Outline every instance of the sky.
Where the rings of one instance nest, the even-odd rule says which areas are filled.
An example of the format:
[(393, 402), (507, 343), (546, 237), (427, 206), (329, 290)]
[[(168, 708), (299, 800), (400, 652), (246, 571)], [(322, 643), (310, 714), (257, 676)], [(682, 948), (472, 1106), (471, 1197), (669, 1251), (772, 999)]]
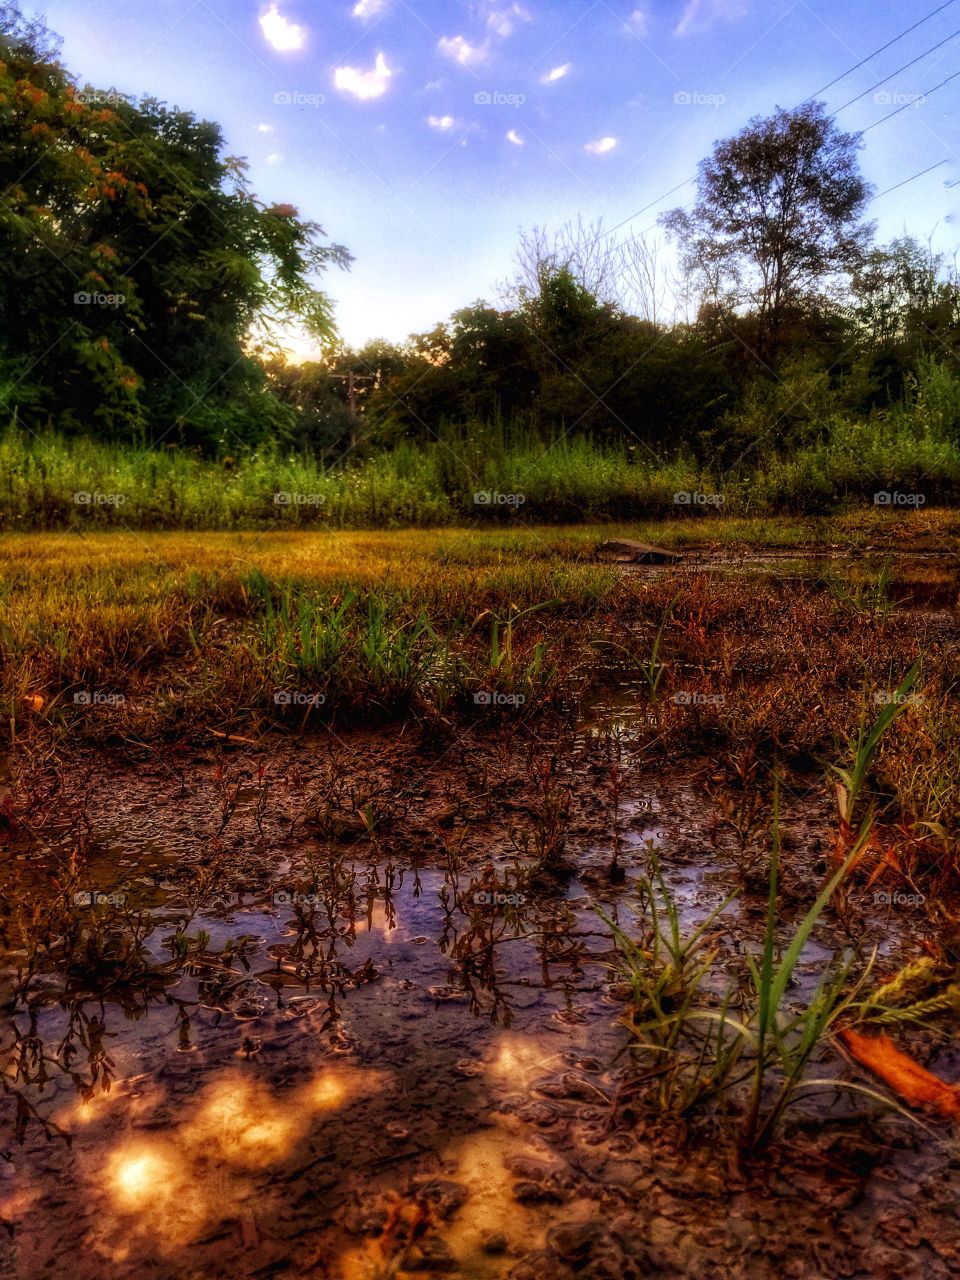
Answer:
[[(933, 0), (630, 0), (163, 0), (51, 0), (39, 7), (22, 0), (25, 13), (41, 12), (63, 40), (63, 59), (80, 83), (163, 100), (221, 124), (227, 154), (247, 157), (251, 184), (263, 201), (291, 203), (356, 256), (351, 272), (324, 275), (344, 340), (356, 346), (378, 336), (394, 341), (427, 329), (480, 298), (496, 303), (499, 285), (510, 277), (521, 230), (602, 218), (607, 228), (631, 218), (620, 234), (656, 233), (657, 214), (693, 200), (695, 168), (717, 139), (735, 134), (752, 118), (820, 95), (846, 131), (864, 130), (861, 169), (879, 194), (935, 164), (933, 171), (879, 197), (869, 210), (882, 241), (908, 231), (953, 256), (960, 222), (960, 175), (960, 76), (934, 93), (924, 93), (960, 69), (960, 0), (953, 0), (927, 22), (821, 94), (823, 87), (944, 3)], [(295, 357), (312, 354), (294, 340)], [(902, 105), (895, 117), (869, 128)]]

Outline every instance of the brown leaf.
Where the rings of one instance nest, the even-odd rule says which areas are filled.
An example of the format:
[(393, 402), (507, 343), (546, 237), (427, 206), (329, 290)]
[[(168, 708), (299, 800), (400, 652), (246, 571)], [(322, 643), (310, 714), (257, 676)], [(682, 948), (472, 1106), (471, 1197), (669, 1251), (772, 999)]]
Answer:
[(838, 1038), (853, 1057), (887, 1085), (901, 1098), (911, 1106), (927, 1109), (946, 1119), (960, 1119), (960, 1100), (956, 1088), (931, 1073), (897, 1047), (889, 1037), (881, 1035), (875, 1037), (865, 1036), (848, 1028), (838, 1031)]

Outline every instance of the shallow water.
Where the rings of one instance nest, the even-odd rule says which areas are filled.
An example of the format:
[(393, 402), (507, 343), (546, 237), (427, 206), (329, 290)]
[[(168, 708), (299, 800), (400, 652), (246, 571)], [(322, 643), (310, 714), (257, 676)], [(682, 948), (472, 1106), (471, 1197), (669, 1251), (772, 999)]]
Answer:
[[(610, 1093), (611, 1077), (594, 1062), (578, 1067), (587, 1052), (608, 1062), (624, 1039), (603, 997), (606, 967), (588, 957), (597, 918), (585, 908), (573, 907), (574, 960), (546, 960), (533, 941), (513, 942), (492, 980), (464, 984), (437, 943), (444, 923), (438, 871), (400, 877), (386, 903), (379, 894), (352, 934), (319, 940), (328, 968), (337, 959), (355, 974), (371, 962), (370, 978), (337, 994), (296, 978), (292, 953), (302, 948), (304, 933), (286, 907), (272, 903), (198, 915), (214, 951), (241, 932), (258, 940), (249, 967), (212, 991), (199, 974), (178, 978), (160, 996), (130, 1011), (79, 1000), (38, 1010), (33, 1033), (51, 1047), (87, 1019), (104, 1017), (95, 1042), (106, 1044), (115, 1086), (84, 1103), (69, 1078), (56, 1076), (45, 1093), (43, 1115), (74, 1136), (69, 1157), (57, 1143), (34, 1145), (19, 1155), (15, 1188), (7, 1177), (0, 1213), (31, 1228), (19, 1235), (19, 1267), (34, 1275), (83, 1240), (85, 1252), (113, 1266), (129, 1265), (143, 1248), (171, 1261), (217, 1241), (217, 1274), (229, 1274), (246, 1250), (231, 1251), (226, 1237), (250, 1214), (264, 1256), (292, 1258), (324, 1221), (333, 1229), (348, 1207), (395, 1183), (397, 1171), (423, 1163), (449, 1170), (470, 1197), (449, 1240), (466, 1274), (499, 1274), (482, 1245), (509, 1207), (514, 1224), (508, 1243), (529, 1245), (550, 1226), (550, 1213), (528, 1212), (511, 1197), (512, 1180), (495, 1155), (539, 1152), (536, 1123), (521, 1137), (509, 1105), (528, 1106), (530, 1082), (573, 1070), (600, 1099)], [(159, 908), (150, 950), (160, 962), (167, 908)], [(77, 1075), (90, 1062), (90, 1024), (78, 1038)]]

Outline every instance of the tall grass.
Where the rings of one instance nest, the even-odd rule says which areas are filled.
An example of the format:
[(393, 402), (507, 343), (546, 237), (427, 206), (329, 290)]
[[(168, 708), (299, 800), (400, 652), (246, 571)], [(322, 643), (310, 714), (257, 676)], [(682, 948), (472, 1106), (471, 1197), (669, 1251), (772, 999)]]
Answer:
[(12, 427), (0, 437), (0, 528), (11, 530), (118, 528), (142, 529), (341, 528), (386, 528), (440, 526), (474, 521), (569, 522), (714, 513), (718, 508), (674, 503), (676, 492), (722, 494), (724, 514), (750, 515), (786, 511), (827, 511), (890, 491), (922, 494), (923, 506), (960, 497), (960, 448), (934, 424), (903, 412), (868, 424), (835, 423), (823, 440), (792, 453), (765, 452), (724, 473), (681, 452), (659, 458), (629, 450), (629, 441), (608, 444), (570, 435), (547, 440), (497, 423), (438, 427), (435, 440), (423, 445), (405, 441), (365, 459), (349, 459), (335, 466), (268, 447), (241, 457), (208, 460), (175, 447), (147, 449), (48, 434), (38, 437)]

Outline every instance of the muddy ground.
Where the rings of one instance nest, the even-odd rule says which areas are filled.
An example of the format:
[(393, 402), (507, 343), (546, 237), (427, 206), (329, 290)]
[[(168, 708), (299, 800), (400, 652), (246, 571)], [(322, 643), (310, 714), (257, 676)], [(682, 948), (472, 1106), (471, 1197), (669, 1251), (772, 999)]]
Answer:
[[(704, 918), (742, 879), (735, 846), (711, 821), (708, 761), (667, 769), (643, 735), (625, 730), (622, 692), (613, 730), (601, 710), (570, 740), (555, 772), (573, 788), (567, 875), (540, 885), (506, 922), (503, 908), (483, 908), (503, 929), (493, 970), (470, 966), (471, 900), (489, 865), (503, 875), (539, 811), (536, 780), (561, 743), (523, 729), (475, 732), (442, 748), (415, 741), (409, 728), (124, 762), (81, 759), (14, 778), (13, 798), (32, 792), (34, 831), (12, 833), (17, 859), (5, 865), (5, 899), (30, 882), (39, 886), (79, 837), (84, 848), (83, 888), (128, 895), (123, 910), (149, 916), (144, 949), (155, 967), (171, 962), (164, 944), (186, 913), (213, 957), (228, 938), (249, 937), (248, 953), (228, 971), (198, 963), (118, 990), (101, 1005), (79, 975), (40, 974), (11, 1022), (31, 1043), (34, 1081), (16, 1086), (34, 1110), (16, 1143), (13, 1094), (9, 1095), (0, 1198), (4, 1276), (60, 1275), (67, 1257), (76, 1276), (461, 1275), (465, 1277), (798, 1276), (951, 1276), (960, 1266), (957, 1172), (949, 1146), (879, 1104), (855, 1105), (836, 1090), (796, 1107), (771, 1154), (754, 1164), (740, 1162), (719, 1121), (690, 1135), (681, 1124), (637, 1112), (623, 1092), (629, 1037), (611, 937), (594, 906), (630, 925), (652, 847), (658, 850), (687, 923)], [(835, 950), (880, 945), (892, 968), (932, 930), (922, 911), (890, 913), (865, 890), (853, 896), (850, 919), (826, 918), (804, 963), (811, 984)], [(785, 912), (800, 911), (831, 839), (830, 798), (819, 778), (796, 776), (784, 804)], [(735, 976), (743, 947), (760, 943), (765, 897), (749, 883), (717, 924), (724, 974)], [(925, 1032), (929, 1063), (948, 1078), (959, 1066), (945, 1037)], [(51, 1066), (37, 1082), (38, 1045), (52, 1055), (67, 1038), (74, 1046), (70, 1075)], [(625, 883), (612, 885), (609, 868), (617, 823)], [(314, 885), (320, 903), (283, 902)], [(836, 1054), (826, 1053), (825, 1070), (848, 1071)], [(612, 766), (619, 766), (622, 795), (611, 795)], [(355, 817), (373, 804), (370, 830)]]
[[(742, 1157), (731, 1118), (719, 1109), (685, 1119), (653, 1112), (636, 1089), (626, 989), (607, 917), (638, 937), (646, 909), (643, 882), (657, 860), (687, 930), (732, 897), (710, 928), (716, 990), (745, 980), (745, 953), (760, 951), (766, 905), (765, 832), (737, 840), (722, 802), (730, 781), (722, 761), (658, 736), (637, 687), (610, 678), (578, 718), (532, 724), (505, 714), (446, 732), (413, 723), (371, 729), (327, 728), (308, 738), (88, 750), (23, 750), (7, 758), (0, 788), (4, 1090), (0, 1152), (0, 1275), (7, 1277), (268, 1277), (628, 1280), (633, 1277), (946, 1277), (960, 1274), (960, 1149), (944, 1125), (920, 1124), (877, 1099), (826, 1086), (803, 1094), (763, 1157)], [(951, 915), (948, 903), (892, 903), (862, 880), (820, 921), (805, 952), (794, 995), (808, 999), (836, 955), (865, 963), (874, 947), (880, 976), (940, 945)], [(821, 766), (795, 759), (781, 787), (783, 930), (803, 914), (823, 882), (836, 837), (836, 802)], [(910, 1051), (945, 1080), (960, 1078), (960, 1058), (948, 1028), (914, 1031)], [(811, 1065), (815, 1076), (876, 1085), (829, 1042)], [(956, 615), (935, 595), (925, 605), (956, 638)], [(46, 919), (43, 906), (66, 893), (73, 911)], [(77, 927), (67, 962), (62, 932)]]

